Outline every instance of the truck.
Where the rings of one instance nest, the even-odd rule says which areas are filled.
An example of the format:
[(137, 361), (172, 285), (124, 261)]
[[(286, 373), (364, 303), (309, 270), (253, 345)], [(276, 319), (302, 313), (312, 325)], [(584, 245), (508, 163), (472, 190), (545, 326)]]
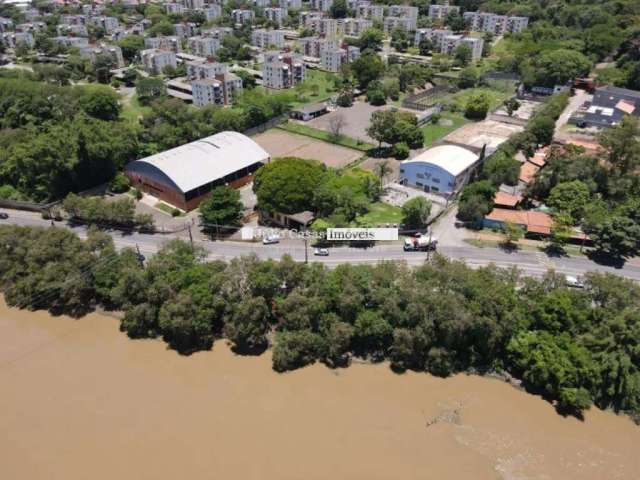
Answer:
[(404, 251), (435, 251), (437, 246), (438, 241), (434, 238), (429, 236), (422, 236), (418, 237), (414, 237), (405, 239), (403, 247)]

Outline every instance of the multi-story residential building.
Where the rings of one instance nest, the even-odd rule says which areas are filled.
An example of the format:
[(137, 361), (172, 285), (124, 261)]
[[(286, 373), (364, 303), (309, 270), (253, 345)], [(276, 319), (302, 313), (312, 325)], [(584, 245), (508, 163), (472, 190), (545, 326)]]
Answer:
[(26, 8), (23, 12), (24, 17), (27, 22), (31, 22), (38, 18), (42, 16), (38, 9), (34, 8)]
[(205, 59), (193, 60), (185, 62), (187, 74), (187, 76), (190, 80), (205, 79), (210, 79), (215, 77), (228, 71), (228, 66), (226, 63), (214, 62), (210, 62)]
[(173, 36), (160, 36), (158, 37), (145, 37), (144, 41), (146, 49), (155, 49), (169, 51), (176, 53), (181, 51), (181, 41), (179, 37)]
[(233, 20), (235, 24), (243, 25), (249, 23), (251, 23), (254, 19), (255, 15), (252, 10), (242, 9), (233, 9), (231, 15)]
[(93, 16), (88, 18), (88, 23), (104, 29), (108, 33), (112, 32), (119, 28), (119, 22), (117, 18), (113, 17), (104, 16), (100, 15), (101, 16)]
[(409, 6), (405, 5), (389, 5), (388, 16), (391, 17), (398, 17), (415, 19), (416, 23), (417, 21), (419, 11), (418, 7)]
[(188, 38), (188, 43), (189, 51), (194, 54), (200, 56), (205, 57), (209, 57), (214, 56), (216, 52), (221, 46), (220, 40), (216, 38), (208, 37), (196, 36)]
[(465, 37), (461, 35), (448, 35), (443, 40), (443, 44), (441, 49), (441, 53), (449, 55), (454, 54), (458, 46), (465, 44), (470, 47), (473, 61), (481, 59), (484, 42), (482, 38), (469, 37)]
[(444, 38), (448, 36), (453, 35), (453, 31), (446, 29), (437, 29), (425, 28), (416, 30), (414, 43), (417, 48), (423, 40), (429, 40), (433, 45), (434, 50), (440, 52), (442, 49)]
[(195, 35), (197, 30), (197, 24), (190, 22), (184, 22), (178, 23), (173, 25), (175, 35), (182, 38), (187, 38)]
[(501, 35), (509, 32), (514, 33), (518, 33), (525, 29), (528, 25), (528, 17), (515, 16), (511, 17), (485, 12), (464, 12), (463, 17), (471, 30), (489, 32), (497, 35)]
[(262, 69), (263, 73), (263, 84), (266, 88), (279, 89), (289, 88), (305, 80), (305, 66), (301, 56), (293, 53), (272, 51), (266, 53)]
[(284, 33), (282, 30), (261, 29), (257, 29), (252, 32), (251, 44), (262, 49), (268, 49), (271, 45), (271, 47), (280, 49), (284, 47), (285, 42)]
[(313, 21), (325, 18), (325, 14), (323, 12), (313, 11), (304, 11), (299, 14), (300, 27), (309, 27)]
[(253, 6), (263, 8), (270, 6), (271, 2), (271, 0), (252, 0), (251, 2)]
[(3, 17), (0, 17), (0, 33), (6, 32), (12, 30), (13, 28), (14, 23), (12, 19)]
[(65, 36), (69, 35), (76, 36), (88, 36), (88, 32), (86, 26), (81, 24), (75, 24), (71, 25), (67, 24), (60, 24), (56, 26), (56, 31), (58, 36)]
[(332, 72), (339, 72), (343, 64), (353, 61), (360, 56), (360, 48), (353, 46), (349, 46), (345, 48), (326, 49), (321, 52), (320, 63), (321, 67), (326, 70)]
[(222, 16), (222, 9), (221, 5), (217, 4), (209, 4), (204, 7), (197, 10), (199, 12), (203, 13), (207, 21), (213, 20)]
[(33, 34), (29, 32), (3, 32), (0, 36), (2, 43), (11, 48), (15, 48), (18, 44), (23, 43), (30, 47), (34, 46), (35, 42)]
[(384, 5), (374, 5), (367, 2), (362, 2), (357, 4), (355, 10), (357, 18), (368, 19), (382, 19), (384, 15)]
[(335, 37), (342, 34), (342, 27), (343, 23), (338, 21), (337, 19), (327, 18), (320, 18), (318, 19), (314, 19), (309, 22), (308, 26), (315, 34), (323, 36), (328, 38)]
[(196, 10), (201, 9), (203, 8), (205, 4), (205, 0), (182, 0), (183, 5), (188, 9), (192, 10)]
[(115, 67), (121, 69), (124, 65), (124, 61), (121, 49), (120, 47), (115, 45), (100, 44), (98, 45), (90, 45), (80, 49), (80, 53), (81, 57), (90, 59), (91, 63), (95, 63), (96, 59), (101, 55), (108, 56), (112, 59)]
[(202, 36), (217, 38), (221, 41), (227, 36), (233, 34), (233, 28), (229, 27), (213, 27), (202, 32)]
[(60, 36), (59, 36), (52, 38), (52, 40), (60, 45), (67, 47), (74, 47), (81, 48), (85, 47), (89, 45), (88, 39), (85, 37)]
[(214, 105), (224, 106), (232, 104), (234, 98), (242, 92), (243, 86), (240, 78), (232, 73), (226, 71), (218, 74), (213, 78), (208, 78), (195, 80), (191, 82), (193, 100), (193, 104), (197, 106)]
[(318, 11), (327, 12), (330, 10), (333, 3), (333, 0), (311, 0), (311, 4), (313, 9)]
[(416, 30), (417, 26), (417, 18), (394, 16), (389, 16), (384, 18), (383, 23), (384, 32), (389, 35), (394, 29), (399, 28), (403, 29), (409, 32)]
[(180, 15), (186, 12), (186, 10), (185, 6), (179, 3), (165, 3), (164, 5), (166, 13), (171, 14), (178, 14)]
[(87, 18), (83, 15), (61, 15), (60, 17), (59, 24), (66, 25), (85, 25)]
[(373, 27), (373, 21), (369, 19), (359, 18), (346, 18), (341, 21), (342, 26), (342, 30), (345, 35), (355, 37), (359, 37), (365, 29)]
[(326, 50), (335, 50), (339, 48), (339, 44), (337, 40), (333, 38), (322, 38), (316, 36), (312, 37), (301, 38), (299, 42), (302, 52), (305, 56), (318, 58), (322, 58), (322, 52)]
[(84, 15), (99, 15), (103, 12), (105, 8), (104, 5), (100, 4), (93, 3), (91, 4), (83, 4), (82, 7), (82, 11)]
[(270, 7), (264, 9), (264, 14), (267, 19), (275, 23), (280, 27), (281, 27), (284, 19), (287, 15), (287, 10), (283, 8), (277, 7)]
[(24, 23), (16, 25), (15, 30), (18, 32), (28, 32), (34, 34), (41, 32), (46, 30), (47, 26), (44, 22), (37, 21), (35, 22)]
[(302, 8), (302, 0), (278, 0), (278, 4), (281, 8), (299, 10)]
[(447, 0), (442, 4), (435, 4), (429, 6), (428, 16), (433, 19), (442, 19), (446, 18), (449, 13), (454, 12), (459, 13), (460, 8), (457, 6), (451, 6)]
[(151, 74), (156, 75), (161, 74), (167, 66), (175, 68), (177, 67), (177, 63), (176, 56), (174, 52), (155, 49), (142, 50), (141, 55), (142, 61), (146, 71)]

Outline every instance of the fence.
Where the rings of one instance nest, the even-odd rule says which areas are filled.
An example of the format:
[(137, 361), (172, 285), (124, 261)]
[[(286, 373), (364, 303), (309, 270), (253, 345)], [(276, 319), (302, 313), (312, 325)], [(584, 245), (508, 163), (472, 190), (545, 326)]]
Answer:
[(254, 127), (248, 129), (243, 132), (245, 136), (252, 136), (261, 133), (287, 121), (289, 117), (288, 113), (274, 118), (264, 123)]
[(451, 91), (451, 87), (448, 85), (437, 85), (430, 89), (424, 91), (417, 94), (408, 96), (402, 101), (402, 107), (422, 111), (423, 111), (433, 107), (435, 103), (435, 98)]

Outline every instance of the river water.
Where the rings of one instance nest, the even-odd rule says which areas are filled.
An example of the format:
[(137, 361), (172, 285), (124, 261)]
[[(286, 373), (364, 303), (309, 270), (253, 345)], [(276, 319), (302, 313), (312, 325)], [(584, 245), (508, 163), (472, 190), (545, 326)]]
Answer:
[(324, 479), (478, 479), (638, 479), (640, 470), (640, 428), (627, 419), (592, 408), (583, 421), (557, 415), (551, 405), (537, 397), (521, 392), (498, 380), (463, 375), (442, 379), (419, 373), (393, 374), (386, 365), (353, 364), (350, 368), (333, 371), (319, 364), (283, 375), (272, 372), (269, 353), (258, 357), (236, 357), (221, 340), (212, 350), (183, 358), (156, 340), (132, 341), (118, 331), (118, 320), (95, 313), (79, 320), (11, 309), (0, 300), (0, 478), (9, 480), (218, 479)]

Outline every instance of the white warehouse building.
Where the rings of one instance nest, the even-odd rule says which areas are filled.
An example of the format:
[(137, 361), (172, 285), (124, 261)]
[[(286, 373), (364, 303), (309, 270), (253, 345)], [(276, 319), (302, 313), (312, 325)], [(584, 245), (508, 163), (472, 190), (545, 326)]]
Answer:
[(474, 169), (479, 163), (480, 157), (466, 148), (454, 145), (441, 145), (427, 150), (414, 158), (401, 162), (400, 169), (400, 182), (405, 185), (421, 189), (425, 191), (448, 195), (455, 193), (468, 181)]

